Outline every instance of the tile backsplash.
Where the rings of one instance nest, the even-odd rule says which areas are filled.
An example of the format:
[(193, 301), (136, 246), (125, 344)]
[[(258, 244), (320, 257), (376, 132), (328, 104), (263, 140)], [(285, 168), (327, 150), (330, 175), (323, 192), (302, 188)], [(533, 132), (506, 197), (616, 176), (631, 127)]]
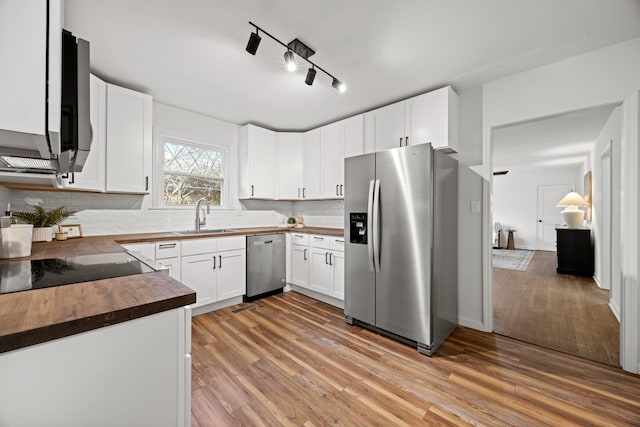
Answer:
[[(154, 232), (186, 230), (194, 228), (194, 209), (142, 209), (143, 196), (133, 195), (103, 194), (72, 192), (56, 192), (9, 190), (0, 186), (0, 211), (4, 212), (9, 201), (12, 211), (28, 210), (34, 204), (50, 209), (63, 206), (79, 212), (64, 222), (70, 224), (79, 223), (82, 227), (83, 235), (97, 235)], [(298, 202), (253, 200), (242, 200), (240, 204), (241, 209), (212, 209), (207, 218), (206, 228), (232, 228), (272, 226), (285, 222), (289, 216), (297, 217), (302, 216), (306, 225), (324, 227), (343, 228), (344, 201), (302, 201)]]

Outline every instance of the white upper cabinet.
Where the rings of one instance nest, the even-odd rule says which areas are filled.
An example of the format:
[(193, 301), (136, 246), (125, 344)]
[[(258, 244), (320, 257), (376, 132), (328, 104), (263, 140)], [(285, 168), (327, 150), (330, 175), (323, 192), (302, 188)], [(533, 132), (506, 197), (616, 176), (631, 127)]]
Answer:
[(63, 182), (64, 187), (70, 188), (101, 191), (105, 191), (105, 170), (106, 148), (106, 83), (93, 75), (90, 75), (90, 118), (92, 134), (91, 148), (82, 172), (71, 173)]
[[(0, 57), (3, 65), (0, 69), (0, 141), (4, 147), (37, 150), (43, 156), (48, 155), (49, 149), (45, 135), (48, 131), (51, 141), (59, 141), (60, 122), (61, 72), (61, 50), (62, 6), (60, 0), (40, 1), (0, 1)], [(46, 111), (47, 93), (49, 100), (49, 107)], [(47, 89), (47, 71), (49, 75), (50, 81)]]
[(316, 199), (320, 198), (321, 176), (320, 149), (320, 129), (315, 129), (304, 133), (303, 138), (303, 190), (302, 199)]
[(409, 99), (405, 101), (405, 130), (409, 138), (409, 145), (429, 143), (436, 149), (447, 149), (458, 152), (458, 97), (449, 85), (443, 88)]
[(434, 148), (458, 151), (458, 103), (457, 96), (450, 86), (443, 88), (383, 107), (366, 113), (365, 122), (368, 147), (373, 147), (374, 151), (381, 151), (402, 146), (431, 143)]
[(342, 121), (343, 125), (344, 141), (344, 158), (360, 155), (364, 153), (364, 115), (360, 114), (346, 119)]
[(303, 186), (303, 154), (302, 133), (277, 133), (278, 164), (277, 183), (278, 186), (277, 199), (301, 199)]
[(149, 178), (151, 169), (152, 121), (152, 97), (148, 95), (107, 83), (91, 74), (90, 79), (90, 117), (92, 132), (91, 148), (82, 172), (71, 173), (63, 182), (64, 187), (69, 188), (105, 192), (132, 193), (137, 194), (149, 191)]
[(152, 114), (152, 97), (148, 95), (110, 84), (107, 87), (106, 159), (106, 191), (111, 192), (143, 193), (148, 191), (150, 187), (149, 179), (151, 166)]
[(277, 192), (276, 174), (277, 156), (277, 132), (251, 125), (246, 125), (241, 128), (239, 132), (239, 182), (238, 197), (242, 199), (250, 198), (269, 199), (275, 199)]
[(344, 186), (344, 158), (359, 155), (363, 153), (363, 115), (359, 115), (344, 120), (327, 125), (321, 128), (321, 198), (343, 198), (345, 189)]
[(399, 147), (404, 144), (405, 138), (405, 127), (404, 102), (400, 102), (371, 111), (366, 114), (367, 125), (372, 129), (369, 133), (373, 139), (374, 151), (382, 151), (388, 149)]
[(343, 126), (342, 122), (337, 122), (322, 127), (321, 130), (321, 198), (339, 198), (341, 193), (341, 184), (343, 187), (344, 163)]

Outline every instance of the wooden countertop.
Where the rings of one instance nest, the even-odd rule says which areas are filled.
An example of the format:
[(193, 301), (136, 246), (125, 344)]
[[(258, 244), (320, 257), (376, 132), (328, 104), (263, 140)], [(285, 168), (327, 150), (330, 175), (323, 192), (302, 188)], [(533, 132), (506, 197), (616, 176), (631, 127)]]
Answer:
[[(195, 303), (196, 295), (192, 289), (173, 279), (165, 271), (142, 274), (0, 295), (0, 353), (5, 352), (122, 322)], [(91, 236), (64, 241), (42, 242), (33, 243), (31, 256), (0, 261), (7, 262), (22, 260), (54, 258), (90, 254), (122, 252), (121, 243), (130, 243), (186, 239), (286, 232), (322, 234), (339, 236), (343, 235), (343, 229), (308, 227), (300, 228), (261, 227), (253, 228), (235, 229), (231, 232), (205, 235), (183, 235), (173, 232), (132, 234), (101, 236)]]

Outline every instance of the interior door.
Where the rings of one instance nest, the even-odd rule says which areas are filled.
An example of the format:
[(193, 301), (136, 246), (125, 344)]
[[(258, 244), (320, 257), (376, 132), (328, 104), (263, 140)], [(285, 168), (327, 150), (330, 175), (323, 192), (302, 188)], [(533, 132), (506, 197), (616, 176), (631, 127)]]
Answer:
[(538, 186), (537, 197), (537, 222), (537, 250), (541, 250), (556, 251), (556, 234), (555, 230), (556, 226), (564, 223), (561, 213), (562, 208), (556, 206), (559, 201), (566, 195), (573, 190), (573, 186), (569, 184), (560, 184), (556, 185), (542, 185)]

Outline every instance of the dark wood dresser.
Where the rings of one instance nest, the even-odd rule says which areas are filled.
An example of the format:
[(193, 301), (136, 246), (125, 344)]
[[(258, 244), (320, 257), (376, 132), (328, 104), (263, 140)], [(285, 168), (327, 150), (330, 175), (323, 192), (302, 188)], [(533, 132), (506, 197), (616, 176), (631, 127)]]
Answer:
[(571, 229), (564, 227), (556, 227), (557, 243), (557, 267), (556, 271), (559, 273), (588, 276), (593, 276), (594, 270), (594, 249), (591, 237), (591, 230), (586, 228), (575, 229)]

